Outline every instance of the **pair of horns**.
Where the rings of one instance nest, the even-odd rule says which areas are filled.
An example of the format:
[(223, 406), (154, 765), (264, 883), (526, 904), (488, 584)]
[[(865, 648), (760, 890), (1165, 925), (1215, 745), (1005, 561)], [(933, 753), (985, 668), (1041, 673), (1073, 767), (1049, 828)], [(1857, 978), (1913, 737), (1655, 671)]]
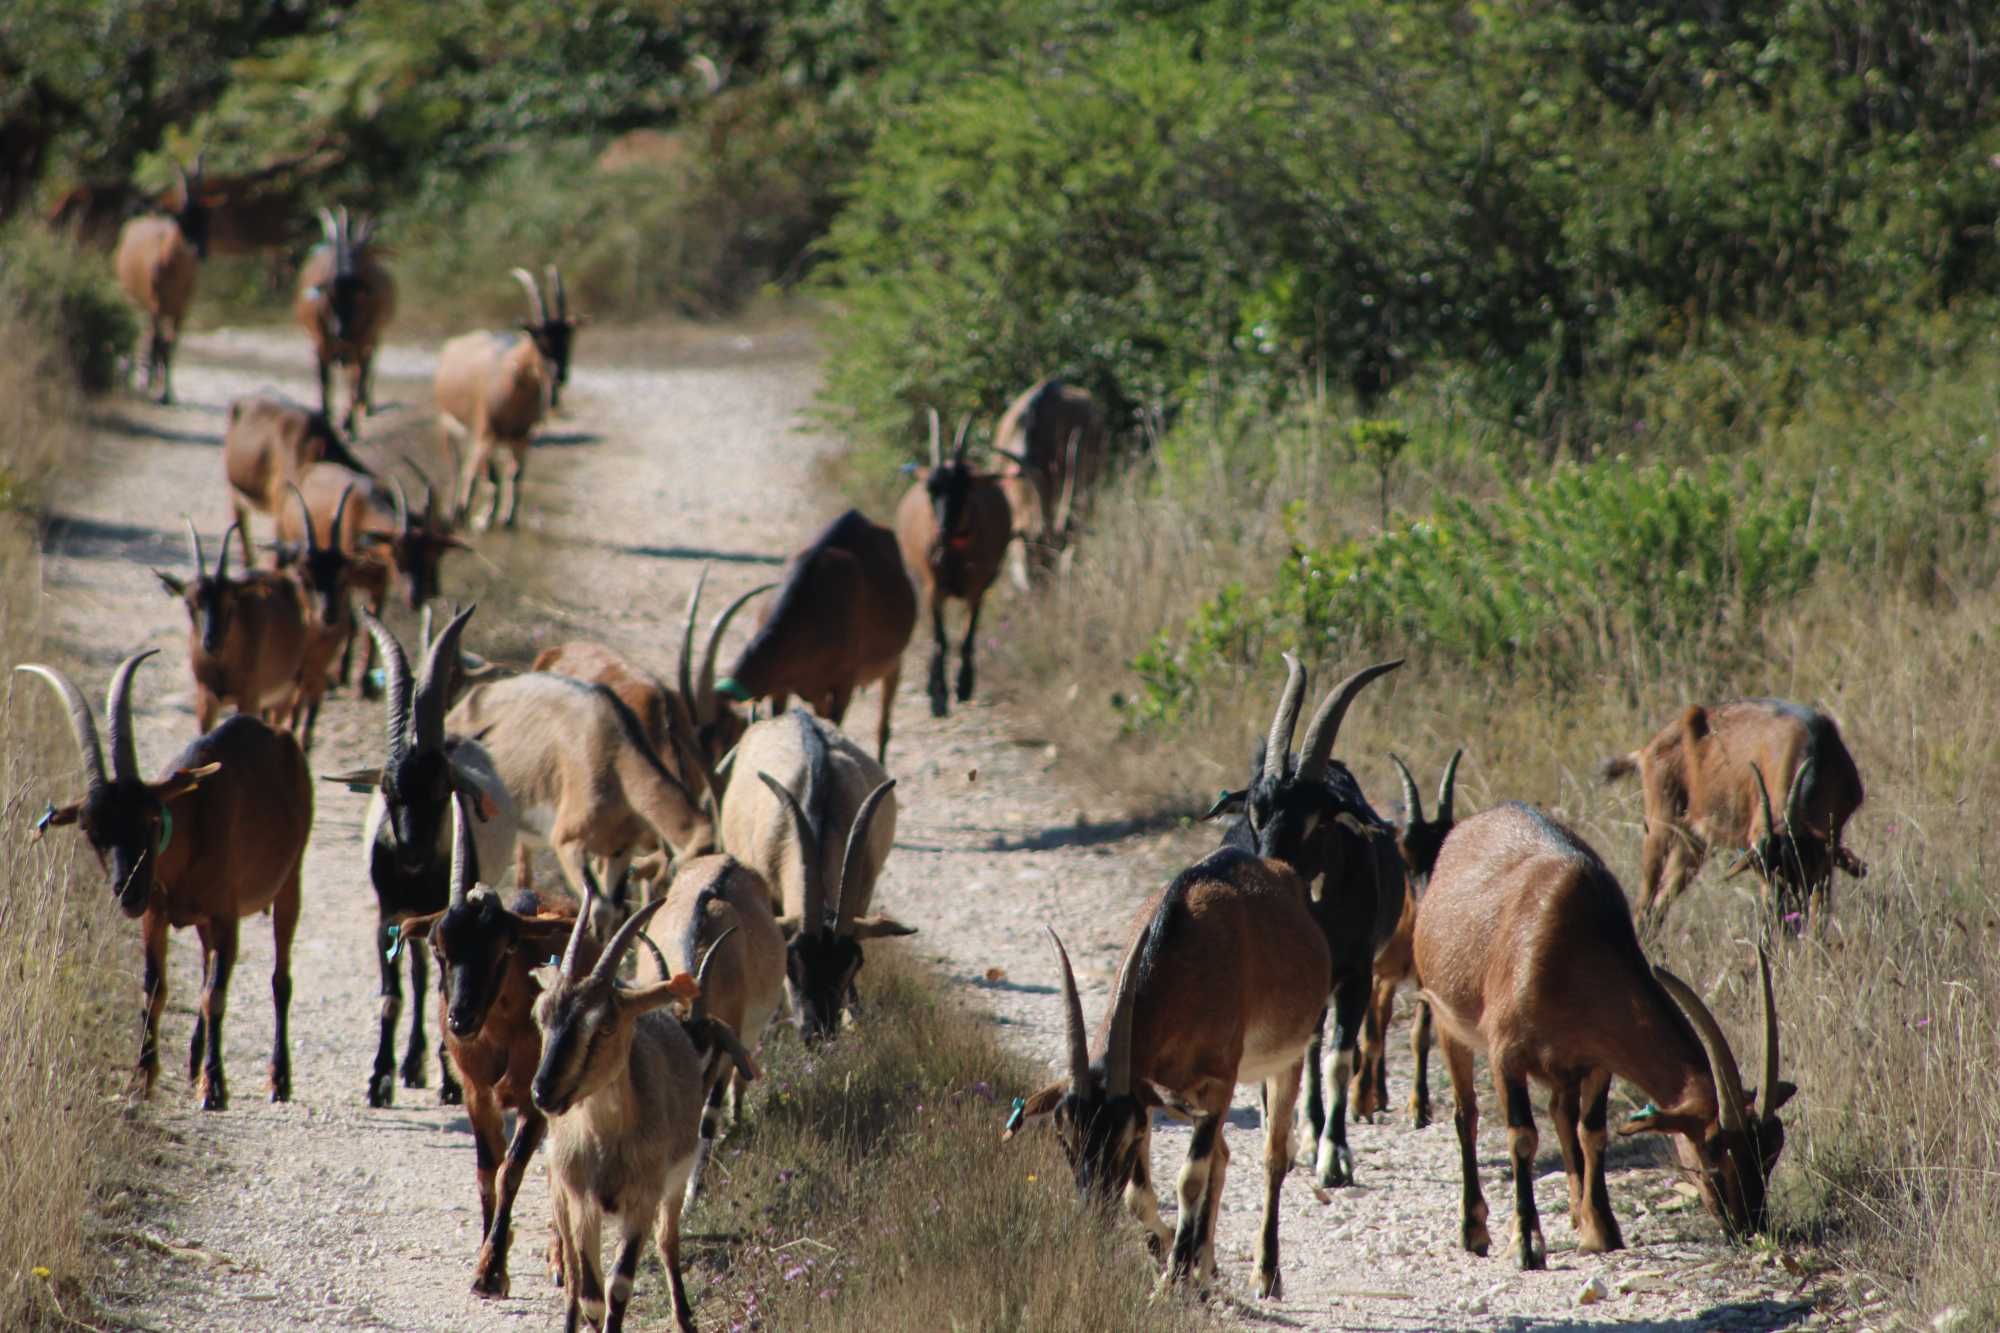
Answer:
[(511, 269), (511, 276), (521, 285), (529, 300), (532, 320), (538, 327), (553, 322), (569, 323), (566, 292), (559, 268), (551, 263), (546, 269), (549, 296), (554, 303), (554, 315), (552, 321), (548, 305), (544, 302), (543, 292), (531, 271), (523, 266)]
[[(799, 930), (806, 934), (816, 934), (826, 928), (826, 887), (821, 880), (819, 837), (803, 806), (789, 788), (761, 769), (757, 774), (792, 817), (803, 863), (805, 898)], [(866, 854), (868, 835), (878, 809), (897, 784), (893, 778), (875, 787), (863, 801), (848, 832), (839, 882), (835, 887), (834, 933), (847, 935), (851, 930), (856, 906), (847, 888), (858, 878), (860, 861)]]
[[(1814, 763), (1808, 758), (1796, 770), (1786, 800), (1785, 831), (1795, 838), (1806, 828), (1806, 795), (1810, 785), (1809, 778)], [(1764, 818), (1765, 838), (1772, 841), (1779, 837), (1778, 826), (1774, 819), (1770, 795), (1761, 766), (1752, 761), (1751, 768), (1759, 791)]]
[[(647, 903), (621, 923), (588, 975), (591, 981), (611, 982), (646, 925), (667, 901), (663, 895)], [(589, 922), (602, 895), (587, 864), (583, 867), (584, 895), (561, 962), (560, 973), (565, 981), (577, 980), (583, 941), (589, 931)]]
[[(1754, 1147), (1754, 1129), (1740, 1071), (1728, 1041), (1714, 1015), (1691, 987), (1663, 966), (1655, 964), (1653, 973), (1689, 1018), (1704, 1049), (1716, 1090), (1720, 1126), (1732, 1135), (1730, 1151), (1749, 1153), (1749, 1160), (1739, 1160), (1739, 1176), (1744, 1180), (1763, 1179), (1763, 1164)], [(1772, 1119), (1781, 1104), (1779, 1028), (1768, 953), (1761, 945), (1758, 954), (1764, 1020), (1763, 1079), (1759, 1092), (1758, 1126)]]
[[(295, 482), (287, 482), (300, 511), (306, 548), (310, 552), (316, 553), (323, 549), (316, 536), (312, 515), (301, 490)], [(329, 530), (329, 545), (334, 549), (339, 549), (344, 514), (355, 489), (355, 483), (349, 483), (343, 490), (333, 513)], [(194, 538), (198, 554), (199, 542), (190, 525), (190, 535)], [(227, 542), (225, 537), (224, 554), (226, 558)], [(219, 567), (217, 578), (222, 577)]]
[[(1357, 694), (1372, 680), (1403, 665), (1403, 659), (1396, 659), (1361, 668), (1334, 687), (1325, 697), (1309, 723), (1300, 748), (1300, 762), (1295, 777), (1299, 782), (1312, 783), (1322, 780), (1344, 716)], [(1283, 654), (1289, 674), (1266, 741), (1264, 779), (1281, 781), (1307, 682), (1305, 670), (1292, 652)]]
[[(189, 538), (190, 556), (197, 580), (207, 576), (207, 572), (203, 544), (190, 518), (183, 516)], [(226, 579), (230, 541), (239, 531), (241, 527), (240, 519), (225, 532), (212, 577), (218, 582)]]
[[(1133, 1014), (1137, 995), (1140, 956), (1148, 931), (1143, 928), (1131, 943), (1121, 967), (1111, 1006), (1111, 1015), (1104, 1053), (1104, 1091), (1111, 1096), (1127, 1096), (1132, 1092), (1132, 1066), (1131, 1043)], [(1077, 1095), (1088, 1095), (1096, 1087), (1078, 988), (1067, 950), (1052, 927), (1047, 928), (1061, 968), (1066, 1015), (1071, 1088)]]
[(698, 679), (693, 670), (693, 647), (700, 600), (708, 573), (705, 563), (697, 576), (686, 610), (679, 669), (679, 688), (697, 727), (706, 726), (718, 717), (715, 683), (718, 650), (727, 626), (742, 607), (757, 596), (778, 586), (775, 582), (761, 584), (740, 595), (727, 605), (712, 625), (702, 654)]
[[(1444, 771), (1436, 797), (1435, 823), (1447, 825), (1453, 823), (1453, 808), (1456, 773), (1464, 751), (1456, 748)], [(1413, 776), (1400, 757), (1392, 753), (1390, 757), (1400, 776), (1406, 813), (1406, 827), (1427, 822), (1420, 797)]]
[[(941, 438), (941, 422), (935, 407), (926, 408), (929, 427), (929, 442), (932, 471), (940, 470), (944, 465)], [(954, 466), (964, 465), (971, 415), (962, 416), (956, 430), (952, 447), (951, 460)]]
[[(115, 670), (108, 689), (105, 710), (110, 737), (112, 760), (110, 780), (117, 782), (140, 781), (131, 713), (130, 694), (133, 675), (139, 665), (160, 650), (150, 648), (125, 658)], [(21, 664), (15, 670), (43, 678), (58, 692), (66, 707), (92, 792), (107, 784), (103, 749), (89, 704), (73, 682), (54, 668), (40, 664)]]
[(457, 667), (458, 643), (465, 626), (476, 609), (476, 603), (458, 612), (426, 650), (421, 678), (413, 682), (407, 656), (394, 634), (365, 607), (356, 610), (384, 660), (389, 767), (397, 767), (410, 752), (412, 731), (417, 746), (428, 749), (443, 745), (443, 724), (453, 670)]

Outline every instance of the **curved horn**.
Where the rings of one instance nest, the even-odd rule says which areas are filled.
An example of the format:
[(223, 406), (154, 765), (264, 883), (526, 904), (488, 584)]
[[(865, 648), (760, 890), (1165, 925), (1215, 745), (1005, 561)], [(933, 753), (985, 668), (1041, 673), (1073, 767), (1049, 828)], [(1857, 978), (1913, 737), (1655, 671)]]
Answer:
[(202, 542), (190, 517), (184, 515), (184, 522), (189, 537), (190, 555), (194, 570), (195, 579), (199, 580), (206, 575), (207, 569)]
[[(310, 552), (316, 552), (320, 549), (316, 537), (311, 513), (301, 489), (293, 482), (287, 482), (287, 487), (294, 498), (300, 511), (306, 548)], [(334, 539), (337, 545), (338, 522), (336, 520)], [(347, 497), (344, 492), (342, 502), (343, 508)], [(352, 491), (351, 484), (348, 493)]]
[(410, 527), (409, 508), (407, 494), (399, 479), (392, 476), (389, 480), (392, 490), (399, 533), (408, 531)]
[(173, 169), (176, 183), (181, 199), (180, 211), (184, 212), (195, 204), (195, 195), (188, 175), (178, 160), (174, 159)]
[(388, 762), (391, 768), (398, 766), (408, 753), (410, 702), (412, 685), (408, 662), (402, 646), (390, 630), (365, 607), (357, 607), (357, 614), (374, 641), (383, 661), (387, 723)]
[(411, 712), (417, 745), (427, 748), (442, 747), (444, 721), (452, 679), (458, 665), (458, 643), (466, 623), (477, 608), (475, 602), (456, 614), (428, 647), (420, 679), (416, 686)]
[[(1769, 851), (1769, 841), (1777, 837), (1777, 828), (1766, 782), (1760, 765), (1753, 761), (1750, 766), (1760, 797), (1764, 818), (1763, 851)], [(1758, 851), (1757, 840), (1753, 838), (1753, 851)], [(1763, 859), (1760, 851), (1758, 859)]]
[(1150, 927), (1140, 929), (1121, 965), (1111, 1010), (1105, 1050), (1106, 1090), (1113, 1096), (1129, 1096), (1131, 1089), (1132, 1061), (1131, 1042), (1133, 1015), (1137, 995), (1140, 958)]
[(511, 275), (520, 283), (527, 295), (530, 305), (533, 322), (538, 326), (545, 325), (548, 321), (546, 310), (541, 292), (533, 275), (524, 267), (516, 267), (511, 270)]
[(702, 954), (695, 973), (695, 980), (699, 992), (691, 1003), (690, 1017), (697, 1021), (707, 1016), (704, 1000), (708, 984), (710, 967), (723, 943), (738, 930), (737, 926), (729, 925), (713, 940)]
[(1300, 748), (1301, 759), (1297, 777), (1302, 782), (1318, 782), (1323, 776), (1344, 716), (1353, 700), (1370, 681), (1399, 667), (1404, 659), (1395, 659), (1363, 668), (1346, 678), (1329, 693), (1310, 721)]
[(824, 887), (820, 882), (818, 841), (806, 813), (793, 793), (767, 772), (759, 770), (757, 775), (778, 799), (792, 819), (801, 856), (804, 888), (804, 898), (799, 929), (801, 934), (816, 934), (824, 929)]
[(1045, 926), (1057, 954), (1061, 968), (1066, 1020), (1067, 1044), (1072, 1091), (1080, 1095), (1086, 1094), (1091, 1088), (1091, 1074), (1087, 1040), (1087, 1031), (1072, 967), (1065, 947), (1053, 928)]
[(1425, 821), (1417, 787), (1410, 771), (1401, 759), (1392, 752), (1389, 756), (1399, 775), (1402, 788), (1406, 827), (1412, 827)]
[(1778, 1024), (1769, 956), (1765, 948), (1759, 945), (1758, 952), (1764, 1019), (1763, 1079), (1759, 1092), (1760, 1104), (1759, 1113), (1760, 1121), (1768, 1121), (1777, 1111), (1777, 1090), (1780, 1072), (1780, 1050)]
[[(346, 509), (356, 488), (354, 483), (349, 483), (343, 490), (334, 510), (330, 526), (329, 541), (332, 548), (336, 550), (341, 549), (340, 535)], [(307, 521), (308, 538), (311, 539), (311, 525), (309, 515)]]
[(38, 676), (48, 682), (61, 696), (69, 715), (71, 725), (88, 777), (89, 787), (94, 790), (103, 786), (106, 780), (102, 747), (99, 741), (96, 725), (88, 703), (80, 691), (66, 676), (49, 666), (31, 663), (16, 666), (14, 670)]
[(1786, 801), (1787, 811), (1786, 819), (1788, 832), (1795, 840), (1808, 828), (1806, 800), (1814, 763), (1809, 757), (1801, 764), (1796, 772)]
[(336, 219), (329, 208), (322, 206), (317, 211), (322, 230), (325, 243), (329, 245), (337, 245), (338, 229)]
[(1066, 538), (1072, 518), (1075, 492), (1078, 482), (1078, 470), (1080, 439), (1080, 431), (1073, 430), (1069, 439), (1063, 485), (1059, 495), (1055, 517), (1055, 532), (1058, 538)]
[(896, 785), (896, 780), (889, 779), (878, 786), (864, 799), (850, 828), (843, 857), (840, 883), (837, 888), (836, 907), (837, 928), (842, 934), (851, 929), (856, 907), (848, 892), (849, 883), (858, 878), (860, 862), (866, 853), (869, 832), (878, 809)]
[(555, 319), (560, 322), (569, 322), (569, 314), (565, 287), (559, 267), (553, 263), (546, 267), (546, 275), (550, 298), (554, 304)]
[(931, 466), (933, 471), (939, 470), (942, 466), (941, 427), (939, 416), (934, 406), (926, 408), (929, 426), (929, 443)]
[(1283, 655), (1288, 672), (1288, 677), (1270, 727), (1265, 750), (1264, 779), (1281, 781), (1306, 683), (1306, 673), (1296, 656), (1289, 651)]
[(972, 419), (969, 413), (962, 416), (955, 433), (952, 451), (953, 464), (963, 465), (968, 441), (968, 434)]
[(452, 814), (452, 837), (449, 880), (449, 905), (456, 907), (464, 903), (472, 887), (471, 864), (467, 852), (472, 836), (465, 798), (455, 791), (451, 796)]
[(106, 710), (108, 736), (111, 752), (113, 781), (136, 781), (140, 779), (131, 716), (130, 693), (134, 673), (139, 665), (160, 650), (147, 649), (126, 658), (114, 672), (107, 695)]
[(626, 919), (619, 927), (600, 956), (591, 974), (593, 980), (610, 981), (646, 923), (667, 903), (664, 896), (647, 903)]
[(584, 940), (589, 932), (589, 922), (593, 916), (595, 904), (601, 897), (594, 878), (586, 865), (583, 872), (583, 897), (579, 903), (577, 915), (560, 964), (560, 975), (566, 979), (574, 979)]
[(1456, 775), (1463, 752), (1463, 748), (1456, 748), (1448, 762), (1441, 780), (1436, 799), (1435, 821), (1446, 826), (1453, 822), (1453, 808)]
[(421, 466), (406, 456), (398, 460), (406, 466), (424, 489), (424, 522), (426, 527), (432, 523), (435, 510), (435, 490), (432, 480)]
[(687, 604), (678, 673), (679, 691), (684, 702), (693, 715), (697, 726), (704, 725), (707, 719), (700, 712), (693, 682), (694, 669), (693, 664), (695, 631), (700, 600), (708, 573), (709, 566), (705, 561), (698, 573)]
[(1719, 1121), (1723, 1129), (1739, 1134), (1747, 1133), (1747, 1115), (1740, 1073), (1727, 1039), (1712, 1013), (1693, 989), (1663, 966), (1655, 963), (1653, 974), (1680, 1006), (1695, 1029), (1706, 1053), (1717, 1096)]
[(226, 530), (222, 540), (215, 568), (215, 577), (218, 583), (227, 579), (230, 542), (242, 529), (241, 520), (237, 520)]
[(752, 599), (779, 586), (775, 581), (759, 585), (738, 596), (720, 614), (712, 626), (703, 656), (699, 681), (700, 718), (713, 720), (717, 711), (715, 701), (715, 683), (717, 656), (722, 638), (730, 621)]

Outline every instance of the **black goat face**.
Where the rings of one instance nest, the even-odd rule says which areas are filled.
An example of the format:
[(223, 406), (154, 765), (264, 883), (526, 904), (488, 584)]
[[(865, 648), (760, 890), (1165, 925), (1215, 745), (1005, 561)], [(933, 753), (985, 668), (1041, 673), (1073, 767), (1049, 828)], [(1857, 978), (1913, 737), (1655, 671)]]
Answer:
[(109, 875), (112, 890), (122, 913), (133, 919), (143, 914), (152, 894), (156, 863), (171, 837), (167, 808), (142, 781), (110, 782), (89, 792), (77, 812), (78, 824)]
[(366, 286), (357, 271), (336, 272), (329, 284), (327, 306), (329, 330), (334, 340), (345, 341), (358, 321), (360, 299)]
[(395, 844), (397, 865), (406, 872), (417, 872), (431, 863), (436, 856), (450, 810), (452, 783), (448, 758), (441, 751), (413, 748), (401, 761), (384, 770), (382, 791)]
[(962, 527), (972, 479), (971, 468), (959, 462), (948, 462), (930, 473), (925, 483), (941, 542), (949, 546), (950, 540)]
[(812, 933), (800, 932), (789, 941), (787, 953), (787, 979), (799, 1032), (807, 1042), (815, 1042), (837, 1034), (843, 1009), (863, 962), (861, 945), (855, 938), (828, 929)]
[(490, 890), (475, 890), (463, 901), (450, 907), (431, 933), (432, 948), (441, 970), (447, 1001), (446, 1021), (451, 1032), (462, 1039), (475, 1036), (483, 1027), (489, 1011), (499, 993), (520, 933), (515, 921)]
[(1144, 1147), (1149, 1110), (1131, 1095), (1114, 1096), (1100, 1088), (1066, 1094), (1054, 1113), (1054, 1127), (1080, 1193), (1089, 1199), (1108, 1204), (1118, 1199), (1137, 1169), (1139, 1155)]

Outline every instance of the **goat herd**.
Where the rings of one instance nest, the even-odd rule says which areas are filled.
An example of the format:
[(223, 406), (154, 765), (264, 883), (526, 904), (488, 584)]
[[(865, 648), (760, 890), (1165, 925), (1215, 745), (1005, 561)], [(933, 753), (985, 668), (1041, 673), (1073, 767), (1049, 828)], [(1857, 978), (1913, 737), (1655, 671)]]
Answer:
[[(1000, 474), (974, 472), (962, 423), (947, 454), (933, 413), (930, 458), (887, 529), (850, 510), (790, 560), (782, 579), (731, 601), (695, 652), (703, 577), (689, 599), (675, 687), (595, 642), (566, 642), (513, 673), (463, 648), (470, 607), (407, 651), (379, 618), (392, 582), (421, 611), (482, 477), (494, 482), (486, 521), (514, 521), (527, 442), (565, 383), (574, 329), (560, 275), (514, 270), (531, 303), (525, 335), (470, 333), (445, 345), (435, 385), (441, 420), (474, 443), (443, 512), (427, 479), (422, 509), (355, 459), (330, 421), (329, 367), (352, 368), (346, 433), (369, 404), (369, 365), (395, 298), (366, 226), (322, 210), (323, 241), (302, 268), (297, 307), (320, 363), (320, 411), (261, 396), (232, 404), (222, 455), (234, 524), (210, 569), (191, 522), (192, 579), (158, 575), (186, 604), (199, 734), (154, 782), (141, 777), (131, 719), (136, 653), (113, 673), (104, 712), (109, 769), (90, 704), (61, 672), (30, 664), (62, 697), (83, 759), (87, 791), (36, 826), (79, 824), (144, 942), (140, 1091), (155, 1082), (169, 927), (198, 928), (205, 976), (187, 1065), (203, 1108), (226, 1105), (221, 1032), (241, 918), (269, 909), (275, 938), (270, 1096), (288, 1098), (289, 955), (314, 804), (306, 756), (321, 699), (363, 645), (362, 692), (379, 653), (387, 726), (381, 765), (324, 778), (370, 794), (361, 848), (379, 905), (380, 1037), (365, 1095), (377, 1108), (426, 1081), (428, 960), (439, 963), (440, 1097), (468, 1108), (484, 1224), (473, 1292), (506, 1295), (512, 1201), (545, 1137), (566, 1322), (621, 1328), (643, 1243), (655, 1226), (681, 1329), (693, 1327), (679, 1266), (679, 1224), (715, 1138), (758, 1072), (753, 1047), (781, 1009), (810, 1041), (834, 1037), (854, 1003), (864, 941), (913, 929), (869, 909), (896, 831), (895, 783), (885, 769), (893, 697), (921, 598), (932, 611), (931, 707), (948, 711), (943, 602), (968, 603), (956, 696), (971, 697), (977, 611), (1012, 547), (1021, 563), (1062, 550), (1080, 490), (1102, 466), (1104, 427), (1087, 393), (1049, 380), (1019, 396), (995, 431)], [(1621, 1246), (1603, 1175), (1609, 1083), (1623, 1076), (1650, 1100), (1618, 1133), (1665, 1133), (1732, 1236), (1762, 1227), (1766, 1182), (1783, 1142), (1778, 1030), (1765, 952), (1762, 1082), (1749, 1089), (1721, 1027), (1693, 989), (1646, 958), (1622, 889), (1592, 849), (1543, 812), (1511, 803), (1456, 821), (1454, 754), (1429, 816), (1401, 760), (1403, 823), (1381, 819), (1333, 748), (1352, 701), (1395, 661), (1357, 671), (1327, 694), (1292, 751), (1307, 676), (1288, 654), (1288, 679), (1246, 784), (1208, 812), (1230, 819), (1221, 847), (1153, 895), (1139, 916), (1094, 1047), (1060, 939), (1068, 1077), (1016, 1103), (1005, 1132), (1051, 1123), (1085, 1193), (1129, 1205), (1172, 1280), (1207, 1285), (1228, 1149), (1219, 1130), (1238, 1082), (1263, 1083), (1267, 1193), (1257, 1258), (1260, 1295), (1279, 1295), (1277, 1207), (1301, 1085), (1321, 1183), (1353, 1181), (1345, 1118), (1385, 1106), (1384, 1037), (1399, 984), (1419, 985), (1413, 1118), (1428, 1122), (1427, 1048), (1434, 1023), (1454, 1090), (1464, 1175), (1463, 1245), (1483, 1255), (1490, 1241), (1477, 1175), (1473, 1051), (1487, 1054), (1509, 1127), (1521, 1265), (1542, 1266), (1528, 1080), (1547, 1084), (1582, 1249)], [(1641, 922), (1656, 922), (1711, 848), (1736, 848), (1784, 922), (1818, 915), (1833, 868), (1865, 873), (1840, 840), (1862, 786), (1834, 723), (1812, 710), (1768, 700), (1690, 709), (1643, 748), (1606, 762), (1605, 776), (1642, 775), (1647, 825)], [(128, 224), (117, 258), (120, 280), (154, 321), (145, 360), (169, 400), (171, 347), (203, 244), (198, 190), (183, 180), (184, 211)], [(1174, 1229), (1161, 1222), (1149, 1172), (1153, 1112), (1194, 1121)], [(873, 754), (839, 730), (855, 690), (879, 682), (883, 694)], [(744, 605), (772, 590), (754, 634), (718, 679), (722, 636)], [(551, 849), (569, 892), (533, 890), (528, 848)], [(250, 510), (276, 525), (274, 566), (254, 567)], [(395, 1060), (405, 957), (415, 1001), (402, 1061)], [(607, 1219), (620, 1242), (608, 1285), (599, 1251)], [(497, 886), (512, 861), (517, 893), (504, 906)]]

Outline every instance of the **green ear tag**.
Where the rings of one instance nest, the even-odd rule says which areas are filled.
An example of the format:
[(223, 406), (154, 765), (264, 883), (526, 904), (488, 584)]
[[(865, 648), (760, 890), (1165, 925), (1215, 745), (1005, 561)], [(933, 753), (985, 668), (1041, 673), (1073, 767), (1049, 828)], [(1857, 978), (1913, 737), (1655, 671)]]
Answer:
[(162, 855), (170, 844), (173, 834), (173, 820), (171, 810), (162, 805), (162, 823), (155, 855)]
[(1017, 1097), (1013, 1099), (1011, 1111), (1005, 1125), (1005, 1130), (1010, 1133), (1018, 1130), (1024, 1121), (1025, 1105), (1025, 1098)]
[(397, 959), (403, 942), (401, 938), (400, 925), (392, 923), (386, 928), (392, 942), (385, 952), (386, 960), (393, 962)]
[(1659, 1117), (1663, 1113), (1653, 1102), (1649, 1101), (1636, 1112), (1635, 1119), (1651, 1119)]

